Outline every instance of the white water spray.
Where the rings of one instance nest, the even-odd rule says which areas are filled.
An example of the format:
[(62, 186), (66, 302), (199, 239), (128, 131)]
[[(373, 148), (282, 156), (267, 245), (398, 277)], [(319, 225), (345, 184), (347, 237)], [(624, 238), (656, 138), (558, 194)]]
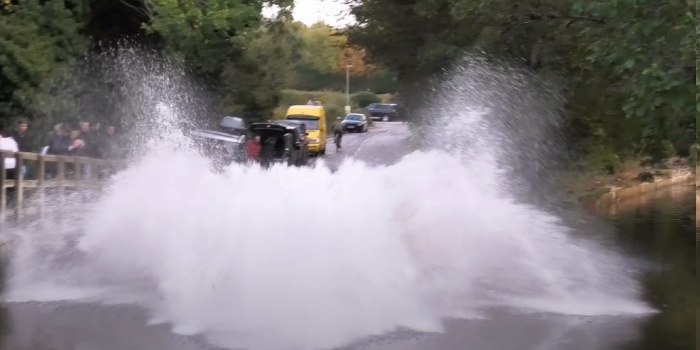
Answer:
[[(38, 253), (32, 244), (21, 245), (6, 298), (11, 301), (77, 300), (140, 304), (152, 312), (152, 323), (169, 322), (178, 334), (203, 334), (212, 343), (230, 348), (273, 349), (322, 349), (342, 346), (362, 338), (404, 328), (430, 332), (441, 332), (444, 317), (479, 318), (492, 308), (574, 315), (615, 315), (650, 311), (638, 298), (636, 281), (625, 270), (625, 260), (595, 245), (575, 238), (557, 218), (536, 208), (516, 203), (501, 191), (495, 152), (490, 151), (485, 137), (471, 140), (470, 147), (480, 150), (464, 157), (443, 151), (414, 152), (391, 166), (371, 167), (359, 161), (345, 161), (335, 173), (322, 166), (311, 168), (274, 167), (269, 170), (232, 166), (223, 174), (210, 173), (207, 160), (180, 143), (181, 131), (170, 128), (171, 135), (155, 138), (145, 157), (117, 176), (101, 199), (89, 209), (76, 229), (81, 230), (78, 248), (81, 253), (72, 266), (37, 275), (32, 264)], [(478, 121), (485, 115), (483, 111), (466, 110), (450, 119), (467, 134), (489, 134)], [(175, 112), (168, 111), (166, 120), (171, 123)], [(62, 230), (43, 235), (62, 236)]]

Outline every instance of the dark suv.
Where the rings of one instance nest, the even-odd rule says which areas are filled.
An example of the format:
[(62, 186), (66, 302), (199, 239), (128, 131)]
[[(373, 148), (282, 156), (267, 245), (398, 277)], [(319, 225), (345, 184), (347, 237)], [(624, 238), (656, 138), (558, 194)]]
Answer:
[(266, 167), (276, 163), (285, 163), (289, 165), (302, 166), (307, 164), (308, 160), (308, 144), (301, 139), (307, 135), (300, 133), (300, 129), (296, 126), (280, 124), (281, 123), (254, 123), (249, 126), (248, 130), (253, 135), (259, 135), (261, 138), (261, 144), (260, 157), (262, 164)]
[(399, 113), (398, 109), (397, 104), (373, 103), (367, 106), (366, 109), (370, 116), (374, 120), (380, 120), (386, 122), (396, 120), (399, 118)]
[(294, 134), (294, 148), (300, 151), (299, 160), (301, 164), (307, 164), (309, 156), (308, 143), (309, 141), (305, 123), (301, 121), (284, 119), (285, 120), (277, 120), (273, 121), (273, 124), (283, 125), (291, 130)]

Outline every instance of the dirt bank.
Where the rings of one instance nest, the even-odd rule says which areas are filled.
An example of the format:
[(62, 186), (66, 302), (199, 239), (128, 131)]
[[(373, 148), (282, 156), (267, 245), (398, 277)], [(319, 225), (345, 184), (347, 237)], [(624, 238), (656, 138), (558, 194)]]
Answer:
[(598, 186), (579, 193), (578, 200), (584, 207), (602, 209), (606, 208), (629, 199), (636, 198), (644, 194), (672, 186), (684, 184), (692, 186), (693, 181), (697, 184), (695, 173), (688, 167), (680, 167), (653, 173), (649, 172), (649, 177), (642, 176), (631, 180), (602, 183)]

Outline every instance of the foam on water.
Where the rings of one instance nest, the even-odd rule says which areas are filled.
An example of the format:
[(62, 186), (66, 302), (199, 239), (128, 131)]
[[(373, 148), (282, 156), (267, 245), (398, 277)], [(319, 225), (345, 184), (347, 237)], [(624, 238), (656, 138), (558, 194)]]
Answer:
[[(342, 346), (362, 338), (403, 328), (432, 332), (441, 332), (444, 317), (479, 318), (484, 310), (496, 308), (575, 315), (609, 315), (646, 313), (651, 310), (639, 300), (637, 285), (623, 258), (594, 243), (577, 239), (557, 217), (508, 197), (499, 185), (506, 180), (498, 170), (495, 152), (490, 152), (485, 138), (472, 140), (470, 146), (480, 150), (465, 157), (446, 150), (416, 151), (391, 166), (372, 166), (350, 159), (333, 172), (323, 166), (296, 168), (280, 166), (265, 170), (255, 167), (230, 166), (224, 174), (210, 173), (207, 161), (196, 152), (180, 145), (181, 131), (171, 127), (168, 137), (156, 136), (144, 157), (116, 177), (105, 193), (76, 223), (78, 247), (65, 266), (38, 263), (43, 257), (68, 250), (30, 244), (28, 239), (18, 249), (6, 298), (11, 301), (54, 300), (98, 300), (109, 303), (138, 303), (152, 311), (151, 323), (169, 322), (176, 333), (205, 335), (212, 343), (231, 348), (246, 347), (257, 349), (318, 349)], [(483, 126), (475, 126), (489, 111), (465, 110), (446, 126), (485, 133)], [(69, 236), (65, 230), (41, 231), (43, 236)], [(174, 112), (161, 112), (172, 123)]]

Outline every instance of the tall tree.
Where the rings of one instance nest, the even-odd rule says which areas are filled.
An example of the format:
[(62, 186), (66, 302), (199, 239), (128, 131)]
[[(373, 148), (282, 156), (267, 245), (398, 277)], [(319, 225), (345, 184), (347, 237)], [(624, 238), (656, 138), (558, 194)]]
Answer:
[(640, 154), (652, 155), (657, 161), (669, 155), (669, 140), (677, 141), (675, 147), (679, 152), (693, 142), (692, 133), (698, 120), (691, 117), (699, 108), (692, 95), (693, 45), (694, 4), (689, 0), (676, 0), (665, 2), (646, 0), (596, 1), (564, 0), (487, 1), (482, 0), (361, 0), (349, 2), (358, 23), (348, 31), (350, 43), (366, 48), (371, 59), (395, 71), (404, 87), (439, 72), (463, 55), (465, 50), (478, 48), (493, 54), (521, 60), (531, 69), (568, 75), (569, 107), (571, 116), (568, 129), (574, 145), (584, 152), (594, 151), (610, 154), (610, 160)]
[(33, 108), (36, 103), (40, 103), (40, 97), (44, 88), (66, 64), (73, 61), (88, 49), (89, 40), (81, 32), (84, 28), (88, 11), (81, 0), (55, 0), (51, 1), (29, 0), (21, 0), (16, 2), (7, 1), (0, 4), (0, 77), (0, 118), (6, 118), (24, 113)]

